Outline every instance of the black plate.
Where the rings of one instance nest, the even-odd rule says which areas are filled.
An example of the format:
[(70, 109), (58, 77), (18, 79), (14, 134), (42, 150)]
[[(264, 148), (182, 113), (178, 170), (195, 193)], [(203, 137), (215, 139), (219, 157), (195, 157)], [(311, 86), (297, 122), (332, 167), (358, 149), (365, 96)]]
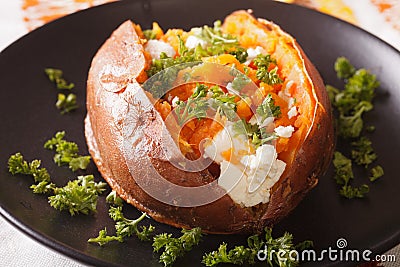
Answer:
[[(45, 245), (76, 259), (93, 265), (160, 266), (157, 262), (157, 255), (152, 253), (151, 245), (142, 243), (133, 238), (123, 244), (115, 243), (102, 248), (85, 242), (89, 238), (94, 236), (105, 226), (113, 230), (113, 224), (107, 215), (107, 206), (102, 196), (95, 216), (74, 216), (56, 211), (48, 205), (45, 197), (32, 194), (29, 188), (30, 178), (10, 176), (6, 168), (8, 156), (20, 150), (27, 159), (40, 158), (59, 185), (66, 183), (67, 179), (74, 176), (67, 168), (58, 168), (52, 162), (53, 153), (42, 148), (44, 142), (59, 130), (66, 130), (68, 139), (76, 141), (84, 152), (86, 148), (83, 129), (83, 121), (85, 114), (85, 83), (91, 59), (99, 47), (116, 27), (126, 19), (132, 19), (148, 29), (153, 21), (158, 21), (163, 28), (180, 27), (187, 29), (196, 25), (211, 24), (214, 20), (223, 18), (233, 10), (252, 8), (256, 16), (270, 19), (279, 24), (296, 38), (319, 70), (326, 83), (340, 86), (332, 67), (336, 57), (343, 55), (349, 58), (357, 67), (365, 67), (376, 73), (381, 83), (377, 96), (374, 110), (367, 117), (367, 123), (375, 123), (377, 131), (371, 136), (379, 157), (378, 163), (384, 165), (386, 176), (371, 187), (369, 198), (354, 201), (342, 199), (338, 194), (338, 189), (332, 178), (332, 169), (322, 178), (318, 187), (310, 193), (295, 211), (275, 228), (276, 235), (286, 230), (294, 234), (297, 241), (312, 239), (317, 250), (336, 248), (336, 239), (345, 238), (349, 248), (369, 249), (376, 253), (382, 253), (400, 242), (400, 214), (399, 210), (400, 166), (397, 153), (400, 149), (400, 76), (398, 72), (400, 64), (400, 55), (398, 51), (366, 32), (339, 20), (301, 7), (262, 0), (256, 1), (233, 1), (217, 0), (207, 1), (162, 0), (154, 1), (120, 2), (98, 7), (63, 18), (34, 31), (16, 42), (0, 54), (0, 120), (1, 124), (0, 143), (0, 196), (1, 214), (21, 230)], [(64, 70), (66, 78), (76, 83), (76, 88), (80, 109), (72, 114), (61, 116), (54, 106), (57, 93), (43, 73), (44, 67), (56, 67)], [(200, 266), (201, 256), (204, 252), (216, 249), (221, 241), (225, 241), (232, 245), (245, 241), (244, 236), (207, 236), (198, 248), (177, 262), (177, 266)], [(152, 222), (160, 232), (179, 233), (174, 228)], [(138, 211), (132, 207), (125, 207), (129, 217), (137, 216)], [(95, 166), (91, 165), (88, 172), (95, 173), (100, 178)], [(338, 265), (342, 263), (325, 263)]]

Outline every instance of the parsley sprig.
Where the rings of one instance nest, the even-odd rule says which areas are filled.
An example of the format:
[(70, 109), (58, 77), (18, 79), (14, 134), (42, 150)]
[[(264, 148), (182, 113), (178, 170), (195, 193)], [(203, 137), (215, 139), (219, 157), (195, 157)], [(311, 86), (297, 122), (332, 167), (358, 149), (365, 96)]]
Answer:
[(159, 59), (153, 59), (150, 67), (147, 71), (148, 76), (151, 77), (156, 74), (173, 66), (176, 67), (162, 74), (162, 77), (157, 77), (157, 83), (148, 84), (145, 89), (151, 92), (156, 97), (161, 97), (166, 92), (160, 92), (158, 88), (169, 88), (169, 85), (176, 79), (178, 71), (188, 66), (183, 63), (200, 63), (202, 57), (212, 56), (224, 54), (231, 54), (237, 58), (239, 62), (244, 63), (247, 59), (247, 52), (244, 48), (240, 47), (237, 39), (231, 35), (223, 33), (221, 29), (221, 21), (216, 21), (213, 27), (206, 26), (199, 28), (196, 32), (195, 36), (205, 41), (207, 45), (204, 49), (201, 45), (199, 45), (189, 50), (185, 45), (184, 41), (178, 36), (179, 43), (178, 50), (178, 55), (175, 57), (170, 57), (165, 53), (161, 53)]
[(113, 241), (123, 242), (126, 238), (135, 235), (142, 241), (149, 241), (153, 232), (155, 228), (152, 225), (139, 227), (139, 223), (147, 217), (146, 213), (142, 213), (142, 215), (136, 219), (129, 219), (125, 217), (122, 210), (123, 206), (123, 200), (117, 196), (115, 191), (113, 191), (105, 198), (109, 204), (110, 202), (109, 215), (113, 220), (116, 224), (115, 225), (116, 235), (110, 236), (107, 233), (107, 229), (100, 230), (98, 237), (88, 239), (88, 243), (97, 243), (101, 246)]
[[(273, 85), (280, 84), (284, 81), (279, 77), (278, 73), (278, 69), (276, 60), (271, 57), (271, 55), (267, 55), (259, 54), (253, 61), (254, 64), (257, 68), (256, 75), (257, 79), (270, 85)], [(271, 63), (272, 64), (276, 66), (275, 67), (271, 69), (270, 68)]]
[(122, 199), (117, 196), (113, 190), (106, 199), (109, 204), (110, 202), (109, 215), (116, 223), (115, 225), (116, 235), (108, 235), (106, 227), (99, 231), (99, 235), (97, 237), (88, 239), (88, 243), (96, 243), (102, 246), (112, 241), (124, 242), (126, 238), (135, 235), (142, 241), (153, 241), (152, 245), (155, 252), (164, 251), (160, 254), (159, 261), (166, 266), (170, 266), (180, 257), (189, 251), (201, 241), (202, 233), (201, 228), (194, 228), (190, 230), (182, 229), (182, 235), (179, 237), (173, 237), (172, 234), (164, 233), (156, 235), (152, 238), (155, 228), (153, 225), (139, 227), (139, 223), (146, 217), (146, 213), (143, 213), (139, 218), (131, 220), (125, 217), (122, 210), (123, 204)]
[(208, 102), (206, 98), (207, 92), (207, 86), (202, 84), (197, 84), (194, 93), (189, 97), (187, 101), (177, 101), (177, 107), (173, 110), (176, 115), (178, 123), (182, 126), (187, 122), (195, 118), (201, 119), (206, 117), (206, 111), (208, 110), (209, 106)]
[(344, 90), (340, 90), (332, 86), (328, 85), (327, 88), (332, 104), (339, 111), (338, 128), (338, 132), (341, 137), (348, 138), (356, 138), (360, 136), (363, 128), (363, 124), (362, 115), (366, 112), (372, 110), (373, 106), (372, 102), (375, 94), (375, 89), (380, 85), (375, 76), (365, 69), (356, 70), (347, 59), (343, 57), (339, 57), (335, 64), (335, 69), (339, 78), (345, 78), (345, 83)]
[(55, 150), (56, 153), (53, 159), (55, 163), (59, 166), (68, 165), (71, 170), (74, 171), (80, 169), (85, 170), (87, 167), (90, 162), (91, 156), (82, 156), (78, 154), (79, 150), (78, 146), (76, 143), (64, 140), (65, 135), (65, 131), (61, 131), (56, 133), (54, 137), (49, 140), (44, 144), (44, 148), (51, 150)]
[(256, 114), (260, 117), (261, 122), (262, 122), (267, 118), (273, 116), (274, 118), (278, 118), (281, 116), (281, 112), (280, 107), (281, 106), (275, 105), (275, 100), (273, 99), (271, 94), (268, 94), (264, 100), (263, 100), (262, 104), (258, 106), (256, 110)]
[(363, 184), (359, 187), (355, 187), (350, 184), (353, 179), (354, 181), (354, 176), (352, 168), (352, 161), (341, 153), (336, 150), (334, 154), (333, 164), (335, 168), (335, 177), (337, 184), (342, 186), (339, 192), (342, 196), (350, 199), (355, 198), (363, 198), (369, 191), (369, 187), (367, 184)]
[[(69, 113), (70, 112), (76, 109), (77, 109), (78, 105), (77, 104), (76, 95), (72, 93), (64, 94), (66, 93), (59, 93), (58, 96), (56, 104), (57, 109), (59, 109), (61, 114)], [(56, 87), (61, 90), (70, 90), (74, 88), (75, 87), (74, 83), (70, 83), (66, 81), (63, 77), (63, 71), (59, 69), (51, 68), (46, 68), (44, 71), (48, 78), (51, 82), (55, 83)]]
[[(352, 159), (356, 165), (363, 166), (367, 169), (377, 158), (377, 154), (374, 151), (371, 140), (365, 136), (361, 136), (364, 129), (363, 114), (373, 109), (373, 99), (375, 95), (375, 89), (380, 85), (375, 76), (365, 69), (356, 70), (352, 64), (345, 57), (339, 57), (333, 65), (339, 79), (344, 79), (345, 85), (343, 90), (327, 85), (328, 94), (333, 105), (336, 109), (338, 113), (338, 121), (337, 119), (338, 133), (341, 141), (347, 142), (351, 141), (351, 155), (352, 160), (348, 158), (341, 153), (337, 151), (334, 154), (333, 164), (335, 168), (335, 179), (337, 184), (341, 185), (340, 194), (347, 198), (363, 198), (369, 191), (369, 187), (365, 182), (360, 186), (356, 187), (351, 184), (354, 179)], [(370, 169), (369, 180), (373, 182), (384, 174), (383, 168), (379, 164)], [(368, 127), (367, 133), (369, 129), (375, 127)]]
[(164, 266), (171, 266), (178, 258), (183, 256), (186, 252), (191, 251), (194, 246), (198, 245), (201, 240), (202, 232), (200, 228), (197, 227), (189, 230), (183, 228), (181, 237), (173, 237), (172, 234), (163, 233), (155, 236), (153, 239), (153, 245), (154, 251), (158, 252), (163, 249), (163, 251), (160, 256), (160, 262), (164, 264)]
[[(272, 228), (265, 228), (265, 235), (263, 239), (256, 235), (250, 236), (247, 240), (247, 247), (243, 246), (236, 246), (228, 251), (226, 243), (222, 243), (217, 250), (211, 252), (204, 255), (203, 258), (202, 263), (208, 266), (216, 266), (222, 263), (228, 263), (237, 265), (250, 264), (255, 264), (257, 255), (262, 251), (263, 257), (265, 257), (268, 266), (276, 266), (287, 267), (298, 266), (299, 262), (295, 259), (291, 258), (290, 252), (294, 250), (303, 250), (312, 246), (312, 241), (305, 241), (296, 245), (293, 244), (293, 235), (285, 232), (283, 236), (276, 238), (272, 237)], [(281, 258), (276, 255), (278, 254), (271, 251), (280, 251)]]
[(98, 195), (105, 191), (106, 183), (102, 182), (94, 182), (94, 175), (86, 175), (84, 176), (80, 176), (76, 179), (68, 182), (67, 185), (61, 188), (56, 187), (52, 190), (54, 195), (49, 196), (49, 202), (51, 206), (60, 211), (65, 210), (69, 211), (72, 216), (79, 213), (85, 214), (89, 214), (96, 211)]
[(87, 214), (95, 212), (97, 203), (98, 195), (102, 193), (105, 189), (106, 184), (102, 182), (95, 183), (93, 175), (80, 176), (75, 180), (69, 181), (67, 185), (61, 188), (57, 187), (51, 180), (49, 173), (46, 169), (40, 167), (42, 161), (38, 160), (34, 160), (30, 163), (25, 161), (21, 153), (17, 153), (9, 158), (8, 163), (9, 172), (14, 175), (18, 174), (29, 175), (33, 177), (35, 182), (31, 187), (34, 193), (41, 194), (47, 194), (51, 195), (48, 197), (50, 205), (56, 209), (61, 210), (67, 210), (72, 215), (79, 213)]

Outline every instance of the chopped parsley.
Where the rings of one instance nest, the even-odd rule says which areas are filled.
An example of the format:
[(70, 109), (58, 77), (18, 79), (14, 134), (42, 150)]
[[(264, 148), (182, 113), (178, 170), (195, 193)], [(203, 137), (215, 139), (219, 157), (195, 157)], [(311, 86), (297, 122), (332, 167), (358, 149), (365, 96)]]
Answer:
[(238, 120), (233, 124), (233, 128), (234, 132), (240, 135), (244, 135), (251, 139), (251, 143), (255, 146), (256, 149), (260, 146), (264, 144), (270, 143), (274, 140), (278, 138), (278, 137), (275, 132), (271, 133), (267, 132), (265, 128), (261, 128), (256, 124), (252, 125), (252, 124), (247, 122), (244, 120)]
[(147, 29), (149, 30), (144, 30), (143, 33), (145, 37), (147, 40), (151, 40), (156, 39), (156, 32), (151, 29)]
[(76, 95), (72, 93), (67, 94), (69, 95), (62, 94), (64, 93), (59, 93), (58, 95), (58, 99), (56, 103), (56, 107), (60, 110), (60, 112), (62, 115), (78, 108), (77, 102), (76, 99)]
[(155, 229), (153, 225), (139, 227), (140, 222), (147, 217), (146, 213), (142, 213), (142, 215), (136, 219), (129, 219), (125, 217), (122, 210), (123, 205), (123, 201), (120, 197), (119, 198), (114, 190), (106, 198), (106, 202), (110, 204), (109, 213), (110, 218), (116, 223), (115, 225), (116, 235), (110, 237), (107, 233), (107, 229), (100, 230), (98, 237), (88, 239), (88, 243), (97, 243), (101, 246), (113, 241), (123, 242), (126, 238), (135, 235), (142, 241), (149, 241)]
[[(276, 238), (272, 238), (272, 229), (268, 228), (265, 228), (265, 235), (264, 240), (257, 235), (250, 236), (247, 240), (247, 246), (237, 246), (227, 251), (227, 243), (222, 243), (217, 250), (205, 254), (203, 257), (202, 263), (210, 267), (225, 263), (239, 265), (255, 264), (257, 256), (265, 257), (268, 266), (274, 266), (289, 267), (298, 266), (299, 262), (295, 258), (291, 257), (291, 251), (295, 250), (300, 251), (312, 247), (312, 241), (305, 241), (296, 245), (293, 244), (293, 235), (285, 232), (283, 236)], [(272, 253), (275, 252), (280, 251), (279, 255), (283, 257), (277, 257), (278, 253)]]
[(354, 175), (352, 169), (352, 161), (346, 157), (342, 153), (335, 151), (334, 155), (333, 164), (335, 168), (335, 177), (337, 184), (341, 185), (340, 194), (345, 197), (350, 199), (355, 198), (363, 198), (369, 191), (369, 185), (364, 184), (359, 187), (354, 187), (350, 185), (350, 181), (354, 179)]
[[(364, 166), (367, 170), (371, 163), (377, 159), (377, 155), (374, 151), (371, 140), (365, 136), (361, 136), (364, 130), (369, 133), (376, 129), (372, 126), (364, 127), (362, 115), (367, 112), (373, 109), (373, 100), (375, 93), (375, 89), (380, 85), (375, 76), (365, 69), (360, 69), (356, 70), (352, 64), (345, 57), (339, 57), (336, 61), (334, 67), (338, 78), (344, 79), (345, 85), (343, 90), (327, 85), (328, 94), (331, 101), (338, 113), (337, 126), (337, 130), (339, 137), (339, 141), (351, 143), (351, 160), (339, 152), (335, 152), (333, 162), (335, 169), (335, 177), (337, 184), (341, 185), (340, 194), (347, 198), (363, 198), (369, 191), (369, 187), (366, 183), (358, 187), (352, 187), (351, 182), (355, 178), (352, 170), (352, 159), (356, 165)], [(374, 181), (383, 175), (383, 168), (378, 165), (370, 170), (370, 181)]]
[(65, 165), (69, 165), (69, 168), (73, 171), (80, 169), (85, 170), (90, 162), (91, 156), (81, 156), (78, 154), (79, 150), (78, 146), (76, 143), (64, 140), (65, 134), (64, 130), (61, 132), (57, 132), (54, 137), (49, 140), (44, 144), (44, 148), (51, 150), (55, 150), (56, 153), (53, 159), (55, 163), (59, 166)]
[[(160, 59), (153, 59), (150, 67), (147, 71), (148, 76), (150, 77), (170, 67), (177, 66), (161, 79), (163, 81), (162, 85), (167, 87), (176, 79), (178, 71), (188, 66), (183, 65), (180, 69), (179, 65), (185, 63), (193, 63), (195, 64), (201, 62), (201, 58), (204, 57), (224, 54), (226, 53), (231, 54), (237, 58), (239, 62), (244, 63), (247, 58), (247, 54), (246, 50), (240, 47), (236, 38), (231, 36), (232, 35), (222, 33), (221, 28), (221, 21), (216, 21), (213, 28), (206, 25), (204, 27), (196, 29), (195, 36), (207, 42), (205, 49), (200, 44), (194, 48), (190, 49), (187, 48), (180, 36), (178, 36), (179, 42), (178, 53), (179, 55), (175, 57), (168, 57), (165, 53), (161, 53)], [(165, 92), (158, 92), (157, 87), (161, 86), (159, 84), (149, 86), (145, 89), (149, 91), (156, 97), (162, 96)]]
[(50, 182), (50, 176), (48, 172), (45, 168), (40, 168), (41, 162), (40, 160), (33, 160), (33, 161), (29, 163), (25, 161), (21, 153), (18, 152), (10, 157), (8, 161), (8, 169), (11, 174), (14, 175), (18, 174), (29, 175), (33, 176), (35, 182)]
[[(57, 109), (59, 109), (61, 114), (69, 113), (70, 112), (78, 108), (77, 102), (76, 99), (76, 95), (72, 93), (65, 94), (63, 93), (58, 93), (58, 96), (56, 104), (55, 104)], [(75, 87), (74, 83), (70, 83), (66, 81), (63, 77), (63, 71), (59, 69), (50, 68), (46, 68), (45, 73), (51, 82), (54, 82), (57, 88), (63, 90), (70, 90), (74, 88)]]
[(339, 78), (346, 78), (344, 90), (340, 90), (332, 86), (326, 86), (332, 103), (339, 113), (338, 126), (339, 124), (339, 136), (346, 138), (354, 138), (359, 137), (363, 128), (363, 122), (362, 117), (363, 113), (372, 110), (373, 106), (372, 101), (374, 97), (375, 89), (380, 85), (375, 76), (365, 69), (360, 69), (356, 71), (347, 59), (340, 57), (335, 64), (335, 69)]
[(379, 165), (378, 165), (374, 167), (370, 170), (370, 176), (369, 178), (371, 182), (375, 181), (376, 180), (384, 175), (384, 171), (382, 167)]
[(235, 77), (232, 82), (231, 84), (232, 88), (238, 92), (240, 92), (244, 87), (252, 82), (250, 78), (246, 75), (245, 75), (238, 71), (237, 71), (234, 73)]
[(70, 83), (66, 81), (63, 77), (63, 71), (59, 69), (51, 68), (46, 68), (45, 71), (45, 73), (48, 77), (50, 81), (55, 83), (57, 88), (60, 89), (66, 89), (70, 90), (75, 87), (74, 83)]
[(102, 193), (105, 189), (106, 184), (102, 182), (95, 183), (93, 175), (80, 176), (75, 180), (69, 181), (67, 185), (59, 189), (52, 181), (48, 172), (45, 168), (40, 168), (41, 160), (34, 160), (30, 163), (26, 162), (20, 152), (10, 157), (8, 162), (9, 172), (14, 175), (19, 174), (29, 175), (33, 176), (35, 184), (34, 183), (31, 187), (34, 193), (41, 194), (46, 194), (50, 195), (48, 198), (51, 206), (59, 210), (67, 210), (72, 215), (79, 213), (88, 214), (96, 211), (97, 201), (98, 195)]
[(209, 106), (208, 102), (206, 98), (207, 92), (207, 86), (202, 84), (197, 84), (196, 88), (193, 94), (189, 97), (187, 101), (177, 101), (177, 107), (174, 109), (179, 125), (183, 125), (187, 122), (195, 118), (201, 119), (206, 117), (206, 112)]
[(51, 206), (60, 211), (65, 210), (69, 211), (72, 216), (78, 213), (88, 214), (91, 213), (96, 212), (96, 210), (98, 195), (105, 191), (106, 183), (102, 182), (96, 183), (93, 175), (88, 175), (84, 176), (80, 176), (75, 180), (69, 181), (65, 187), (59, 188), (54, 188), (54, 195), (49, 196), (49, 202)]
[(260, 116), (261, 122), (262, 122), (267, 118), (272, 116), (275, 118), (277, 118), (281, 116), (281, 112), (280, 107), (281, 106), (275, 105), (275, 100), (273, 99), (271, 94), (268, 94), (266, 98), (263, 100), (262, 104), (257, 107), (256, 112), (257, 115)]
[(352, 159), (354, 160), (357, 165), (364, 165), (367, 169), (369, 164), (370, 164), (377, 159), (377, 156), (372, 147), (372, 143), (367, 137), (363, 136), (361, 138), (351, 143), (353, 149), (351, 152)]
[[(278, 71), (278, 67), (276, 65), (277, 63), (275, 59), (271, 58), (271, 55), (265, 55), (259, 54), (253, 61), (254, 64), (257, 68), (256, 75), (257, 79), (270, 85), (272, 85), (281, 84), (283, 81), (279, 76), (277, 72)], [(272, 64), (276, 66), (275, 67), (271, 69), (270, 68), (271, 63)]]
[(171, 266), (178, 258), (184, 256), (185, 252), (191, 251), (194, 246), (198, 245), (201, 240), (202, 232), (200, 228), (197, 227), (189, 230), (182, 229), (182, 235), (177, 238), (173, 237), (171, 234), (164, 233), (156, 235), (153, 239), (153, 247), (155, 252), (158, 252), (163, 249), (164, 250), (160, 256), (160, 263), (162, 263), (166, 266)]
[(355, 74), (356, 71), (353, 65), (351, 65), (347, 58), (343, 57), (340, 57), (335, 61), (334, 68), (337, 74), (338, 78), (343, 79), (347, 79), (351, 77)]

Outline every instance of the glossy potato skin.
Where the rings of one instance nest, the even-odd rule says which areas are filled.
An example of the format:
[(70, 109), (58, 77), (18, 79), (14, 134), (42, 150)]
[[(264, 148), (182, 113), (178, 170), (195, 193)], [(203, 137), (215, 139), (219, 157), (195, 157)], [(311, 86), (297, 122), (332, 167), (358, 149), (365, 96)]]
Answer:
[[(320, 76), (293, 38), (293, 45), (300, 53), (306, 70), (314, 86), (313, 95), (316, 99), (313, 122), (292, 163), (288, 164), (284, 173), (279, 181), (274, 187), (269, 203), (250, 208), (240, 207), (227, 195), (209, 204), (190, 208), (177, 207), (160, 202), (149, 195), (139, 186), (135, 179), (141, 177), (152, 186), (157, 187), (157, 180), (146, 171), (148, 167), (145, 162), (151, 161), (152, 165), (165, 179), (182, 186), (197, 186), (206, 184), (215, 179), (207, 170), (195, 173), (185, 172), (176, 168), (167, 160), (161, 147), (168, 146), (160, 135), (164, 122), (136, 80), (146, 65), (143, 50), (132, 22), (128, 21), (122, 24), (101, 47), (93, 59), (87, 82), (87, 117), (85, 121), (85, 133), (89, 149), (94, 161), (103, 177), (122, 198), (142, 211), (146, 212), (157, 221), (184, 228), (201, 227), (204, 232), (221, 234), (260, 232), (265, 226), (274, 224), (289, 213), (300, 201), (309, 190), (315, 186), (330, 162), (334, 144), (332, 117), (329, 100)], [(267, 30), (280, 30), (277, 26), (270, 27), (269, 22), (256, 20), (244, 11), (238, 11), (230, 16), (247, 16), (255, 26)], [(125, 127), (132, 127), (135, 141), (135, 145), (131, 153), (123, 148)], [(217, 193), (224, 189), (215, 186), (210, 193)], [(131, 165), (129, 170), (126, 161), (127, 157)]]

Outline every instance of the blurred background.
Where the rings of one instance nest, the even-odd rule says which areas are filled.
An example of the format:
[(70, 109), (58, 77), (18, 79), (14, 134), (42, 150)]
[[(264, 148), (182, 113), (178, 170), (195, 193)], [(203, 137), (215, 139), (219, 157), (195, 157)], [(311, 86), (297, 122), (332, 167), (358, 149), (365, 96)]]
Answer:
[[(286, 3), (300, 5), (323, 12), (358, 26), (377, 36), (393, 46), (400, 51), (400, 0), (278, 0)], [(30, 31), (51, 21), (71, 13), (98, 5), (119, 0), (4, 0), (0, 0), (0, 51), (17, 39)], [(79, 267), (83, 265), (48, 249), (24, 235), (0, 217), (0, 252), (0, 266), (32, 266), (32, 259), (36, 259), (34, 266), (75, 266)], [(396, 255), (400, 262), (400, 245), (386, 253)], [(400, 266), (398, 263), (385, 264), (385, 266)]]
[[(400, 50), (400, 0), (280, 0), (278, 1), (305, 6), (336, 17), (361, 27), (384, 40)], [(2, 0), (0, 4), (0, 51), (12, 42), (24, 34), (50, 21), (79, 10), (118, 0), (14, 0), (10, 1)]]

